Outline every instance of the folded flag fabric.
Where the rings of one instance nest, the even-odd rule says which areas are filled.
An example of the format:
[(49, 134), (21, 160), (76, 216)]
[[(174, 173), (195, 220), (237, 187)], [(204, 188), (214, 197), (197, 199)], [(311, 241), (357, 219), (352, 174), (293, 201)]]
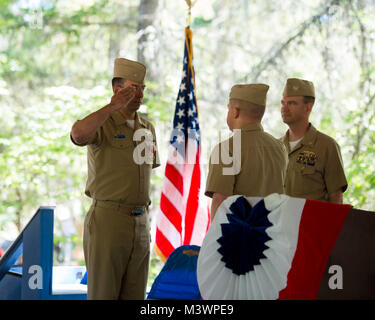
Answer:
[(227, 198), (219, 208), (203, 242), (198, 259), (197, 268), (197, 275), (199, 287), (203, 299), (316, 299), (328, 258), (334, 246), (351, 206), (289, 197), (285, 195), (271, 194), (263, 199), (254, 197), (232, 196)]
[(200, 249), (200, 247), (195, 245), (185, 245), (177, 248), (171, 253), (161, 271), (155, 280), (147, 297), (148, 300), (157, 299), (200, 300), (201, 296), (198, 287), (196, 269), (197, 271), (197, 261)]

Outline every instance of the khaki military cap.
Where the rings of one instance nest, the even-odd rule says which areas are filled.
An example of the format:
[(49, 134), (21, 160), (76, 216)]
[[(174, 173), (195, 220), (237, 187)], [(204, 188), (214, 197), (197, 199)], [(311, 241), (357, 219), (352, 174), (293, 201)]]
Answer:
[(294, 78), (289, 78), (286, 83), (283, 94), (284, 97), (301, 96), (308, 96), (316, 98), (315, 97), (315, 91), (313, 83), (311, 81)]
[(230, 99), (237, 99), (247, 101), (257, 105), (266, 106), (266, 100), (267, 92), (269, 88), (269, 86), (264, 84), (239, 84), (233, 86), (230, 93)]
[(122, 58), (116, 58), (114, 64), (114, 73), (113, 77), (116, 78), (122, 78), (140, 83), (144, 83), (144, 80), (146, 72), (146, 67), (142, 64), (138, 62)]

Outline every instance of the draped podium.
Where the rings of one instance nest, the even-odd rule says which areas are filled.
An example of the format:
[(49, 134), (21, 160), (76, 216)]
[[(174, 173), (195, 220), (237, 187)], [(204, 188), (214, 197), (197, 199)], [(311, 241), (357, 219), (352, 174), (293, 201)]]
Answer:
[(203, 299), (284, 299), (288, 300), (303, 299), (375, 299), (375, 213), (355, 209), (350, 206), (311, 200), (293, 198), (285, 195), (272, 194), (264, 198), (233, 196), (227, 198), (219, 208), (202, 245), (198, 259), (197, 270), (198, 285)]

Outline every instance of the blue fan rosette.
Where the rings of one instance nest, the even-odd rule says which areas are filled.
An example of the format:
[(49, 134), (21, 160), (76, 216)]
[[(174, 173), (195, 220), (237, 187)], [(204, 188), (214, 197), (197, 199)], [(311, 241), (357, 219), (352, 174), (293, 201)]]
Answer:
[(264, 207), (264, 202), (259, 202), (252, 208), (248, 201), (242, 195), (229, 208), (231, 212), (227, 214), (228, 223), (221, 225), (222, 235), (217, 241), (220, 245), (218, 251), (222, 256), (221, 261), (224, 261), (226, 267), (232, 270), (235, 275), (243, 275), (250, 271), (254, 270), (254, 266), (260, 264), (260, 259), (265, 258), (263, 252), (268, 248), (265, 243), (271, 239), (266, 233), (266, 229), (272, 225), (268, 218), (269, 211)]

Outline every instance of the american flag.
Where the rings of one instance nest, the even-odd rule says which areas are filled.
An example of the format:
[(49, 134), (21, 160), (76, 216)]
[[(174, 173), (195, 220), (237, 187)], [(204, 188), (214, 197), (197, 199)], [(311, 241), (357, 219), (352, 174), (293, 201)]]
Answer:
[(210, 215), (207, 202), (201, 189), (204, 182), (200, 164), (201, 144), (197, 105), (194, 87), (195, 82), (194, 69), (192, 63), (193, 54), (192, 49), (192, 31), (186, 27), (185, 32), (185, 46), (182, 78), (177, 98), (172, 131), (165, 171), (165, 175), (160, 203), (160, 210), (157, 218), (156, 229), (155, 250), (162, 261), (166, 261), (171, 252), (180, 246), (188, 244), (201, 245), (210, 223)]

